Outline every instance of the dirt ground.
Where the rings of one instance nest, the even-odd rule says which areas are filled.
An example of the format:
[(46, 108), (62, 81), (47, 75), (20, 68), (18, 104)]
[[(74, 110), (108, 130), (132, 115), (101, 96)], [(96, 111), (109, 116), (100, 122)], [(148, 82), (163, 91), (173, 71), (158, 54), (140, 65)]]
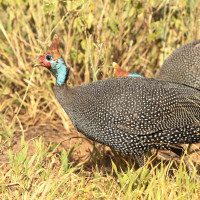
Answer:
[[(59, 121), (56, 123), (51, 123), (42, 121), (42, 123), (35, 126), (30, 127), (24, 134), (25, 140), (26, 141), (28, 142), (29, 146), (28, 152), (31, 154), (35, 152), (34, 140), (38, 140), (42, 135), (47, 144), (51, 142), (53, 144), (60, 144), (59, 149), (65, 148), (67, 152), (68, 151), (76, 144), (80, 144), (78, 148), (76, 148), (75, 153), (74, 151), (73, 157), (75, 161), (82, 161), (87, 157), (89, 153), (89, 148), (91, 151), (92, 147), (92, 143), (91, 145), (87, 140), (83, 138), (84, 136), (77, 132), (71, 122), (70, 126), (68, 131), (64, 128), (61, 121)], [(14, 133), (11, 146), (13, 151), (17, 153), (21, 150), (21, 133)], [(2, 151), (0, 155), (0, 165), (4, 163), (4, 164), (9, 162), (9, 159), (6, 151)]]
[[(40, 123), (35, 126), (31, 126), (25, 133), (25, 141), (28, 141), (29, 147), (28, 152), (31, 154), (35, 152), (34, 140), (37, 140), (42, 135), (47, 145), (50, 141), (53, 144), (60, 144), (59, 149), (60, 150), (64, 147), (67, 152), (76, 144), (78, 144), (74, 151), (72, 156), (73, 162), (78, 163), (85, 161), (89, 156), (93, 148), (92, 142), (91, 142), (75, 129), (70, 120), (69, 123), (69, 128), (67, 131), (64, 127), (61, 120), (54, 123), (49, 123), (49, 121)], [(191, 145), (189, 154), (188, 158), (195, 164), (200, 165), (200, 144), (194, 144), (196, 145)], [(21, 133), (15, 133), (12, 142), (11, 146), (13, 151), (17, 153), (21, 150)], [(0, 166), (5, 166), (5, 164), (9, 164), (9, 159), (6, 148), (0, 152)], [(167, 160), (171, 158), (169, 157), (175, 155), (167, 151), (159, 151), (157, 159)], [(110, 148), (106, 146), (106, 150), (111, 156), (112, 154)]]

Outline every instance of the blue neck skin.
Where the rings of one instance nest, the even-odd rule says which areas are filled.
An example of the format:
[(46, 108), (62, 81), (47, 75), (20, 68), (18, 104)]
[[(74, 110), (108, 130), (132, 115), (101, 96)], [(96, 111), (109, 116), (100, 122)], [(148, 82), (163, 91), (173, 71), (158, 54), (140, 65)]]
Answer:
[(143, 76), (136, 73), (132, 73), (130, 72), (128, 76), (135, 77), (143, 77)]
[[(64, 85), (68, 77), (67, 72), (67, 67), (63, 58), (62, 57), (60, 58), (56, 61), (55, 68), (53, 67), (51, 68), (56, 69), (57, 73), (56, 74), (56, 84), (60, 86)], [(130, 72), (128, 76), (137, 77), (143, 77), (143, 76), (136, 73), (132, 73)]]
[(60, 58), (59, 58), (57, 63), (56, 61), (56, 70), (57, 72), (56, 77), (56, 81), (57, 85), (61, 86), (64, 85), (67, 79), (67, 67), (63, 58)]

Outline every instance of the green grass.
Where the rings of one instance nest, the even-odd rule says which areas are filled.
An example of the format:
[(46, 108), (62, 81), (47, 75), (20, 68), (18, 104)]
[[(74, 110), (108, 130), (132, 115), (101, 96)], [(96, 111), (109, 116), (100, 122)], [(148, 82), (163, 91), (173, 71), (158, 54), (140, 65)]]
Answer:
[[(0, 199), (7, 199), (200, 199), (200, 182), (195, 180), (196, 171), (189, 175), (184, 163), (178, 164), (172, 161), (153, 164), (139, 169), (135, 168), (133, 159), (125, 158), (98, 145), (93, 146), (90, 150), (86, 151), (86, 158), (81, 160), (75, 158), (80, 157), (86, 144), (84, 139), (77, 139), (78, 145), (71, 144), (64, 133), (70, 133), (76, 137), (83, 137), (76, 133), (69, 119), (55, 99), (52, 89), (53, 79), (49, 73), (39, 67), (33, 68), (35, 58), (47, 49), (53, 35), (57, 32), (61, 41), (60, 51), (71, 68), (69, 82), (73, 86), (115, 76), (112, 62), (116, 62), (127, 70), (133, 71), (149, 77), (154, 77), (164, 59), (176, 48), (183, 44), (199, 38), (199, 0), (157, 1), (153, 0), (127, 1), (113, 0), (99, 1), (95, 4), (93, 0), (61, 1), (21, 0), (15, 1), (1, 0), (0, 5), (0, 115), (0, 153), (5, 160), (0, 160)], [(67, 147), (63, 142), (55, 142), (55, 137), (67, 140)]]
[(172, 167), (173, 161), (165, 165), (162, 161), (160, 165), (149, 168), (145, 166), (136, 170), (134, 167), (127, 164), (125, 170), (120, 169), (120, 165), (116, 166), (116, 163), (112, 161), (112, 163), (109, 167), (112, 171), (103, 173), (97, 166), (91, 171), (84, 169), (84, 165), (79, 163), (80, 164), (75, 165), (68, 160), (69, 154), (64, 150), (58, 152), (58, 146), (50, 146), (45, 147), (45, 142), (40, 138), (35, 144), (37, 151), (31, 156), (27, 154), (28, 142), (25, 142), (22, 136), (21, 145), (21, 151), (16, 155), (10, 150), (8, 150), (10, 165), (9, 169), (2, 170), (0, 174), (1, 176), (1, 199), (20, 199), (22, 196), (26, 199), (111, 199), (188, 199), (198, 199), (200, 188), (200, 181), (195, 181), (195, 172), (190, 176), (187, 172), (183, 163), (176, 169)]

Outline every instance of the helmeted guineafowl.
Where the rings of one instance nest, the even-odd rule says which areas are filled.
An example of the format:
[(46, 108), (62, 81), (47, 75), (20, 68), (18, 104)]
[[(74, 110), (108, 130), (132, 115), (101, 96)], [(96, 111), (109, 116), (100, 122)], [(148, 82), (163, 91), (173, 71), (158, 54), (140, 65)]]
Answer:
[[(188, 85), (196, 88), (200, 89), (200, 40), (199, 40), (184, 45), (174, 51), (164, 62), (158, 72), (155, 78), (155, 79), (162, 80), (170, 81)], [(117, 68), (116, 73), (116, 77), (131, 76), (137, 76), (137, 74), (125, 71), (123, 71), (120, 67), (115, 65)]]
[(66, 82), (68, 78), (69, 68), (65, 63), (58, 50), (59, 40), (57, 36), (54, 36), (54, 40), (46, 53), (38, 57), (40, 64), (50, 70), (52, 74), (56, 77), (56, 83), (54, 87), (54, 92), (59, 102), (70, 118), (75, 127), (79, 131), (92, 140), (96, 141), (111, 147), (120, 152), (127, 154), (132, 154), (136, 159), (140, 167), (144, 164), (144, 153), (152, 148), (163, 149), (168, 149), (180, 155), (179, 144), (186, 143), (193, 143), (200, 142), (200, 126), (199, 122), (200, 118), (200, 92), (190, 87), (170, 82), (144, 78), (123, 77), (104, 80), (91, 83), (72, 88), (68, 86)]
[(123, 77), (127, 76), (136, 77), (144, 77), (142, 75), (135, 73), (134, 73), (127, 71), (122, 70), (121, 68), (117, 63), (113, 62), (113, 67), (115, 68), (116, 72), (116, 77)]
[(200, 89), (200, 40), (199, 40), (184, 45), (177, 49), (165, 60), (158, 73), (156, 77), (156, 79), (161, 80), (171, 81), (184, 84)]

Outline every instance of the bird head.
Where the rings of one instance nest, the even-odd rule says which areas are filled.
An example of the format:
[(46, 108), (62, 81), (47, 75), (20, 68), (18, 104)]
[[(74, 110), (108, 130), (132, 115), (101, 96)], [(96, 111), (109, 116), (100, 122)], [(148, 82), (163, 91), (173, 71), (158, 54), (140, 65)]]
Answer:
[(123, 77), (127, 76), (136, 77), (143, 77), (143, 76), (136, 73), (132, 73), (127, 71), (122, 70), (121, 68), (117, 63), (113, 62), (113, 66), (116, 70), (116, 77)]
[(64, 60), (59, 52), (58, 47), (59, 49), (59, 39), (57, 35), (54, 35), (53, 41), (52, 43), (45, 54), (38, 56), (37, 60), (39, 60), (41, 66), (43, 66), (48, 69), (49, 69), (56, 79), (56, 83), (61, 86), (62, 85), (65, 83), (68, 77), (69, 71), (69, 67), (66, 65)]
[(113, 62), (113, 66), (116, 70), (116, 77), (122, 77), (130, 75), (128, 74), (130, 73), (121, 69), (121, 68), (117, 63)]

